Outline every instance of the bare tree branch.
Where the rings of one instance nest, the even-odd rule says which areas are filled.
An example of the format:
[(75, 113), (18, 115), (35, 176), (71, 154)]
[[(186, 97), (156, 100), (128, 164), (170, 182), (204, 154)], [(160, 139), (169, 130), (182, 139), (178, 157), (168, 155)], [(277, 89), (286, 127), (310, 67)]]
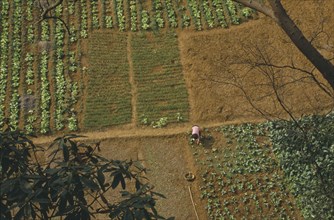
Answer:
[(53, 4), (50, 6), (49, 3), (47, 8), (44, 8), (41, 3), (41, 0), (39, 0), (40, 6), (41, 7), (43, 11), (41, 15), (41, 19), (36, 23), (39, 23), (47, 17), (47, 13), (54, 9), (59, 5), (62, 4), (63, 0), (58, 0)]
[(39, 20), (35, 23), (37, 24), (43, 21), (43, 20), (52, 19), (60, 20), (63, 24), (65, 27), (69, 35), (70, 33), (70, 31), (68, 26), (60, 17), (54, 16), (48, 16), (47, 14), (63, 3), (63, 0), (58, 0), (53, 4), (51, 5), (50, 6), (48, 0), (47, 3), (48, 7), (44, 7), (42, 3), (40, 2), (43, 0), (39, 0), (39, 4), (40, 8), (44, 11), (42, 11), (40, 20)]

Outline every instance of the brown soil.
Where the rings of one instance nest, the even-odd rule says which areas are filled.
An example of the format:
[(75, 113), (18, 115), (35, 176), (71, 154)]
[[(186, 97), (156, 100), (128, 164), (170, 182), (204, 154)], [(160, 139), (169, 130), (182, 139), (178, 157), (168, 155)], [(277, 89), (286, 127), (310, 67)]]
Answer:
[[(268, 83), (268, 78), (254, 70), (250, 71), (244, 65), (234, 65), (245, 61), (249, 54), (245, 49), (256, 46), (270, 55), (272, 62), (281, 65), (290, 65), (293, 58), (294, 65), (311, 70), (312, 66), (300, 53), (276, 24), (268, 18), (262, 17), (260, 19), (227, 29), (218, 29), (200, 32), (188, 30), (182, 30), (178, 31), (181, 60), (189, 93), (190, 111), (190, 122), (170, 125), (166, 128), (156, 129), (145, 127), (134, 127), (130, 125), (84, 133), (88, 142), (101, 141), (103, 155), (112, 158), (135, 159), (144, 158), (146, 165), (149, 169), (148, 176), (150, 180), (156, 187), (156, 191), (163, 193), (167, 198), (158, 201), (158, 210), (165, 216), (174, 216), (178, 219), (197, 219), (190, 198), (188, 187), (190, 185), (200, 219), (207, 219), (204, 206), (199, 199), (198, 182), (188, 183), (182, 176), (189, 171), (196, 173), (196, 169), (191, 152), (188, 146), (187, 134), (192, 124), (196, 123), (203, 127), (214, 127), (222, 124), (246, 122), (258, 122), (265, 119), (259, 114), (260, 110), (270, 118), (277, 117), (286, 119), (287, 115), (277, 101), (270, 87), (263, 84)], [(286, 107), (298, 117), (304, 114), (321, 113), (334, 107), (333, 99), (329, 97), (309, 80), (300, 80), (301, 74), (294, 70), (284, 72), (276, 70), (275, 74), (283, 73), (284, 78), (279, 78), (283, 83), (293, 79), (299, 81), (292, 85), (287, 85), (284, 90), (280, 90), (279, 95), (286, 102)], [(334, 37), (334, 16), (331, 10), (334, 5), (332, 0), (311, 0), (309, 1), (282, 1), (288, 12), (309, 39), (314, 31), (319, 30), (319, 24), (322, 14), (327, 19), (323, 30)], [(334, 56), (334, 42), (332, 38), (327, 39), (325, 34), (321, 34), (314, 44), (323, 54), (327, 59)], [(237, 84), (243, 88), (249, 98), (248, 101), (242, 91), (231, 84), (231, 76), (240, 79)], [(34, 141), (39, 144), (48, 143), (53, 140), (55, 137), (40, 137)], [(258, 111), (254, 110), (249, 102), (257, 106)], [(263, 94), (272, 94), (267, 97)], [(84, 59), (82, 63), (87, 63)]]
[(131, 41), (132, 37), (131, 33), (128, 34), (127, 43), (128, 56), (129, 70), (129, 80), (131, 87), (132, 101), (131, 99), (132, 113), (132, 123), (135, 127), (135, 125), (137, 121), (137, 110), (136, 106), (137, 100), (137, 88), (136, 83), (134, 77), (133, 63), (131, 55), (132, 54), (131, 49), (132, 51), (131, 45)]

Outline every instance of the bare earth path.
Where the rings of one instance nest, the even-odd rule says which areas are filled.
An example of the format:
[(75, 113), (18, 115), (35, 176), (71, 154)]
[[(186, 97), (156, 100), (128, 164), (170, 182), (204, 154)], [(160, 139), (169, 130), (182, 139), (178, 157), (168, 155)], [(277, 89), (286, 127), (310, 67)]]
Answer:
[[(82, 138), (75, 139), (77, 140), (87, 140), (85, 141), (94, 140), (103, 140), (111, 138), (124, 138), (145, 137), (149, 137), (168, 136), (180, 134), (185, 133), (190, 131), (192, 124), (188, 122), (187, 123), (177, 124), (173, 124), (169, 125), (165, 128), (156, 129), (149, 127), (141, 127), (133, 128), (132, 124), (130, 125), (124, 126), (121, 128), (112, 128), (104, 130), (97, 131), (83, 132), (76, 132), (76, 134), (81, 135), (86, 137)], [(213, 122), (205, 123), (199, 125), (203, 128), (211, 128), (220, 126), (224, 125), (245, 123), (248, 122), (254, 123), (263, 122), (264, 119), (259, 118), (245, 121), (230, 121), (217, 123)], [(40, 136), (37, 138), (31, 138), (35, 144), (43, 144), (52, 142), (56, 138), (64, 134), (60, 134), (49, 136)]]
[(131, 93), (132, 97), (131, 101), (132, 111), (132, 126), (135, 126), (137, 121), (137, 107), (136, 109), (137, 103), (137, 87), (134, 76), (133, 64), (132, 57), (132, 49), (131, 45), (132, 35), (130, 32), (128, 35), (127, 42), (127, 46), (129, 69), (129, 80), (131, 87)]

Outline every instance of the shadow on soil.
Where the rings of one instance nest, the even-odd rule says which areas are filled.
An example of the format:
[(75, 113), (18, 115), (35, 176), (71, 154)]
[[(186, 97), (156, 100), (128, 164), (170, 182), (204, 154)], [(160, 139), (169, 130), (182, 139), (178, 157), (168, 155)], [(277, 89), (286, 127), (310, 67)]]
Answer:
[(202, 136), (201, 141), (201, 143), (204, 148), (211, 149), (215, 141), (215, 139), (210, 135), (206, 135), (208, 136)]

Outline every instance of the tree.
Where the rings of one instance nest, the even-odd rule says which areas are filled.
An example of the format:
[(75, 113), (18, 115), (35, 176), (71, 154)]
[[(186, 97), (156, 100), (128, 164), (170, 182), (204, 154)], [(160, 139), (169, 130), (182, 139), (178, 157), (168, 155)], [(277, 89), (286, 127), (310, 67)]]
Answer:
[[(50, 219), (54, 217), (60, 217), (66, 219), (91, 219), (102, 214), (109, 215), (110, 219), (165, 219), (157, 213), (155, 206), (157, 197), (166, 197), (152, 190), (153, 188), (141, 174), (146, 171), (139, 161), (133, 161), (109, 160), (95, 153), (100, 149), (98, 143), (93, 146), (76, 142), (77, 135), (67, 135), (55, 139), (52, 144), (48, 147), (49, 157), (45, 162), (40, 162), (44, 159), (39, 154), (44, 153), (44, 149), (35, 145), (27, 136), (19, 131), (12, 131), (8, 128), (0, 134), (0, 219)], [(122, 187), (121, 195), (117, 200), (115, 189)], [(110, 191), (112, 191), (112, 203), (110, 200)], [(129, 186), (132, 190), (126, 191)], [(109, 193), (108, 198), (105, 193)]]
[[(319, 71), (333, 89), (334, 89), (334, 65), (328, 60), (323, 57), (319, 52), (305, 36), (295, 23), (289, 16), (281, 3), (281, 0), (267, 0), (263, 1), (257, 0), (233, 0), (253, 9), (258, 11), (271, 18), (280, 26), (292, 41), (295, 45), (305, 56)], [(267, 2), (267, 5), (261, 2)]]

